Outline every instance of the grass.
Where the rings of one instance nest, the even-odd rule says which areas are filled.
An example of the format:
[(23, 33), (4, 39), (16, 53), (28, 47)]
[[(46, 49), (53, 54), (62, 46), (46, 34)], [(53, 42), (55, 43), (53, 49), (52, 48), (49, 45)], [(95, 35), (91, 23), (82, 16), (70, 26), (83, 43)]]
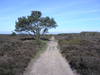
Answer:
[(40, 46), (39, 50), (35, 56), (33, 56), (34, 61), (35, 60), (39, 58), (42, 53), (46, 50), (47, 46), (47, 43), (49, 42), (41, 40), (42, 45), (40, 45), (41, 47)]
[(81, 40), (79, 39), (74, 39), (70, 40), (60, 40), (61, 43), (68, 44), (80, 44), (81, 42)]

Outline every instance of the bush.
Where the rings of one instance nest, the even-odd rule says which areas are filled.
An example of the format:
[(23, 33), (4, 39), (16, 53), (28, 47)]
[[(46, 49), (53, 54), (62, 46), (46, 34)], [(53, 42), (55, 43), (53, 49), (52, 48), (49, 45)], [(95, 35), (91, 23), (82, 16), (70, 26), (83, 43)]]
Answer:
[(18, 35), (14, 32), (12, 32), (11, 36), (15, 36)]

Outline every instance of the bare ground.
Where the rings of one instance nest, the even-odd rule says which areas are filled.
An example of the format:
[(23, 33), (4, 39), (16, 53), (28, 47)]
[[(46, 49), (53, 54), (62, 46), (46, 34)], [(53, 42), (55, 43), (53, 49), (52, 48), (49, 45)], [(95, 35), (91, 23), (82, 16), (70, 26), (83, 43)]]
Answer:
[(67, 61), (64, 59), (59, 51), (60, 50), (56, 47), (58, 47), (58, 43), (57, 42), (54, 38), (55, 37), (52, 37), (50, 42), (48, 44), (47, 50), (42, 54), (40, 56), (34, 63), (32, 60), (28, 67), (24, 73), (24, 75), (77, 75), (75, 74), (74, 73), (71, 69)]

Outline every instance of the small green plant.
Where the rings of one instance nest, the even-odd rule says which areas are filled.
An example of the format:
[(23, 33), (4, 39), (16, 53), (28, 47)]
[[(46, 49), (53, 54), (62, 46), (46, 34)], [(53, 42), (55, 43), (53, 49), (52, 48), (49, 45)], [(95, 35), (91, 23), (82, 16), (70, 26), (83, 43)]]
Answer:
[(12, 32), (11, 36), (16, 36), (16, 33), (14, 32)]

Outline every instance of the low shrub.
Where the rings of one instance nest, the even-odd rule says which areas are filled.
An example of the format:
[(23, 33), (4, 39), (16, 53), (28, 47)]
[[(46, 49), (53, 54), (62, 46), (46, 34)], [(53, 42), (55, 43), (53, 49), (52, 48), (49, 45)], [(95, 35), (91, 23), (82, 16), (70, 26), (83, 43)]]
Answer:
[(14, 32), (12, 32), (11, 36), (15, 36), (18, 35)]
[[(74, 35), (71, 39), (69, 38), (68, 40), (68, 36), (70, 35), (65, 35), (61, 36), (61, 35), (59, 36), (64, 38), (60, 39), (57, 35), (56, 37), (58, 40), (59, 45), (60, 47), (60, 51), (62, 54), (66, 59), (67, 60), (69, 61), (69, 65), (70, 64), (72, 69), (75, 70), (73, 69), (77, 70), (77, 72), (81, 75), (100, 75), (100, 58), (99, 60), (100, 56), (100, 48), (99, 39), (96, 39), (100, 37), (99, 36), (95, 36), (95, 37), (91, 35), (91, 39), (88, 39), (88, 37), (84, 37), (87, 35), (82, 36), (82, 38), (78, 36), (77, 38), (73, 38), (74, 36), (77, 37)], [(89, 32), (88, 35), (89, 37)]]
[(15, 39), (11, 40), (10, 39), (8, 40), (0, 40), (0, 75), (22, 75), (23, 72), (28, 65), (28, 64), (33, 57), (34, 59), (34, 57), (40, 49), (40, 48), (44, 47), (45, 43), (42, 43), (42, 41), (39, 45), (35, 40), (32, 41), (31, 39), (30, 41), (28, 40), (23, 41), (19, 40), (13, 40)]

